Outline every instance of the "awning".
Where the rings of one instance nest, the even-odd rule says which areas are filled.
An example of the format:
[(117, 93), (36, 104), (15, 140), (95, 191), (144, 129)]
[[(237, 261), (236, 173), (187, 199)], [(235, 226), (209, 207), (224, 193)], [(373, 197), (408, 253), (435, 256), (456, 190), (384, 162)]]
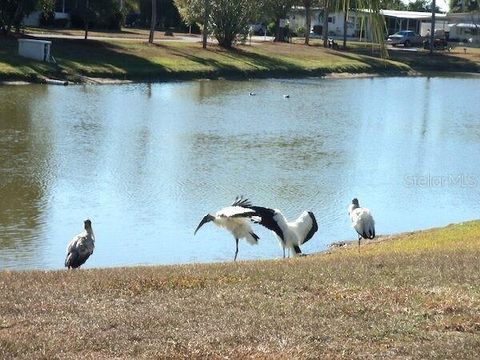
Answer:
[[(404, 19), (415, 19), (419, 20), (424, 19), (431, 19), (432, 14), (430, 13), (432, 12), (419, 12), (409, 11), (387, 10), (380, 10), (381, 15), (395, 18)], [(446, 14), (436, 13), (435, 15), (436, 19), (444, 19), (446, 18)]]
[(456, 24), (448, 24), (449, 27), (469, 28), (480, 28), (480, 25), (471, 23), (458, 23)]

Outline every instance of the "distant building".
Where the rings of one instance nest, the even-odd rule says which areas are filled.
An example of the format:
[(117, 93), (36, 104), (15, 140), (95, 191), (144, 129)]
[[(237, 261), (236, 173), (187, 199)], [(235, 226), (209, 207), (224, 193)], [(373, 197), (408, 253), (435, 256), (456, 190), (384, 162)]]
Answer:
[[(380, 10), (380, 14), (384, 16), (386, 27), (386, 36), (402, 30), (412, 30), (425, 37), (427, 31), (431, 26), (431, 12), (425, 12), (399, 11), (393, 10)], [(368, 11), (354, 10), (348, 12), (347, 21), (347, 37), (370, 41), (371, 39), (371, 28), (368, 13)], [(332, 12), (328, 14), (328, 36), (335, 37), (343, 37), (344, 25), (344, 12), (341, 11), (337, 12)], [(290, 28), (294, 31), (301, 27), (305, 27), (305, 9), (302, 7), (293, 7), (289, 14), (288, 19)], [(323, 27), (323, 8), (311, 8), (311, 19), (312, 31), (314, 26)], [(437, 13), (435, 23), (437, 29), (442, 29), (448, 32), (447, 14)]]
[(458, 41), (472, 44), (477, 46), (480, 45), (480, 12), (476, 12), (464, 13), (448, 13), (448, 20), (449, 40)]
[[(55, 0), (54, 15), (55, 20), (63, 19), (70, 20), (70, 11), (72, 10), (75, 3), (71, 0)], [(28, 26), (33, 26), (35, 27), (40, 25), (41, 15), (42, 17), (42, 11), (34, 11), (24, 18), (23, 25)]]
[[(328, 35), (334, 37), (343, 37), (344, 21), (344, 12), (330, 12), (328, 15)], [(306, 23), (305, 11), (304, 7), (293, 7), (288, 16), (288, 22), (291, 30), (295, 31), (299, 28), (304, 28)], [(362, 19), (365, 16), (357, 14), (355, 11), (349, 11), (347, 19), (347, 37), (359, 37), (361, 31)], [(321, 29), (323, 26), (324, 13), (323, 8), (311, 8), (311, 32), (315, 26), (316, 27)]]

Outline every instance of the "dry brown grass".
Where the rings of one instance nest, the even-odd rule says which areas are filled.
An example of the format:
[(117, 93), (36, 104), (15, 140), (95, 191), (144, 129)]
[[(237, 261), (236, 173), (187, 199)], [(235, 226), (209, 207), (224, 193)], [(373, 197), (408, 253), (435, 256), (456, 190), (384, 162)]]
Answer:
[(27, 272), (0, 272), (0, 358), (64, 359), (203, 358), (258, 358), (262, 359), (321, 358), (401, 358), (477, 359), (480, 351), (480, 222), (472, 222), (436, 230), (399, 236), (383, 242), (362, 245), (361, 251), (352, 246), (322, 254), (288, 260), (258, 261), (203, 265), (144, 267), (71, 271)]

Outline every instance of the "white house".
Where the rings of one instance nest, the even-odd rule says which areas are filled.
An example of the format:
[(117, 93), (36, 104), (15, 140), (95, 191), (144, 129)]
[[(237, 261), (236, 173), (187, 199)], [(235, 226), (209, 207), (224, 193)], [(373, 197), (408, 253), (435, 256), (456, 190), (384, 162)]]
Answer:
[[(386, 31), (386, 36), (402, 30), (412, 30), (419, 33), (423, 36), (427, 34), (427, 30), (431, 27), (431, 12), (425, 12), (399, 11), (393, 10), (380, 10), (380, 14), (384, 16)], [(349, 11), (347, 17), (347, 37), (354, 38), (361, 40), (371, 40), (371, 30), (368, 11)], [(328, 35), (332, 37), (343, 37), (344, 21), (344, 12), (333, 12), (328, 14)], [(299, 27), (305, 28), (305, 11), (303, 7), (293, 7), (289, 14), (288, 21), (291, 29), (295, 32)], [(323, 27), (323, 8), (311, 8), (311, 20), (312, 28), (316, 25)], [(448, 26), (446, 14), (437, 13), (435, 24), (437, 29), (448, 31)]]
[[(344, 12), (332, 12), (328, 14), (328, 35), (335, 37), (343, 37), (344, 21)], [(305, 28), (306, 20), (304, 7), (293, 7), (288, 16), (288, 21), (290, 29), (296, 32), (300, 28)], [(347, 20), (347, 37), (359, 37), (361, 28), (363, 15), (360, 15), (353, 11), (348, 13)], [(323, 8), (312, 8), (310, 12), (311, 16), (311, 27), (310, 31), (312, 31), (314, 27), (318, 27), (322, 28), (323, 26), (324, 13)]]

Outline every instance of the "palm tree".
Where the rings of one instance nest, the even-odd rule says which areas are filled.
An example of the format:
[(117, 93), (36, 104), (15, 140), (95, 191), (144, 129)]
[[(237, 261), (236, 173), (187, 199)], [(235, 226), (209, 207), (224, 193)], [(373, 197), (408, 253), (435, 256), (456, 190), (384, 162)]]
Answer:
[(323, 33), (323, 45), (324, 47), (328, 47), (328, 25), (329, 9), (330, 1), (328, 0), (324, 0), (324, 5), (323, 14), (324, 12), (323, 27), (322, 31)]
[(305, 45), (309, 45), (310, 34), (311, 22), (311, 12), (312, 0), (303, 0), (303, 4), (305, 9), (305, 17), (306, 21), (305, 28)]
[(209, 9), (209, 5), (208, 0), (204, 0), (204, 17), (203, 21), (202, 40), (202, 48), (205, 49), (207, 48), (208, 27)]
[(89, 19), (88, 14), (89, 16), (89, 0), (86, 0), (85, 5), (84, 22), (85, 30), (84, 39), (87, 40), (88, 36), (88, 32), (89, 28), (88, 27)]
[(157, 9), (157, 0), (152, 0), (152, 8), (151, 21), (149, 39), (149, 43), (152, 44), (153, 44), (154, 39), (154, 35), (156, 23)]

